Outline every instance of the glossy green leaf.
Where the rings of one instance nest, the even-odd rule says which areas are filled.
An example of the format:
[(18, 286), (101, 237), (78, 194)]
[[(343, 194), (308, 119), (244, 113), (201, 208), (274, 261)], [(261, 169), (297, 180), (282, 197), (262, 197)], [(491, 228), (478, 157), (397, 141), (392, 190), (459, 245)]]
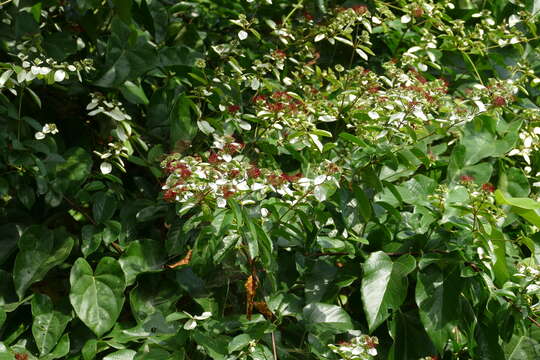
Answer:
[(527, 336), (522, 336), (514, 335), (509, 343), (504, 346), (505, 359), (510, 360), (530, 360), (537, 359), (540, 355), (540, 342), (534, 339)]
[(447, 342), (451, 335), (452, 328), (460, 312), (458, 310), (459, 298), (462, 286), (459, 268), (455, 266), (449, 267), (443, 271), (435, 265), (431, 265), (418, 272), (415, 294), (416, 302), (418, 306), (419, 310), (420, 319), (431, 340), (436, 347), (439, 354), (442, 353)]
[(136, 351), (128, 349), (122, 349), (107, 355), (102, 359), (105, 360), (130, 360), (134, 359), (134, 358), (137, 353)]
[(98, 249), (101, 244), (102, 240), (102, 234), (99, 229), (99, 228), (93, 225), (84, 225), (81, 231), (81, 250), (84, 256), (87, 257)]
[(479, 322), (475, 332), (475, 338), (478, 346), (474, 349), (474, 353), (476, 357), (483, 359), (496, 360), (502, 360), (506, 359), (504, 355), (503, 351), (498, 341), (498, 332), (496, 327), (487, 325)]
[(85, 325), (89, 328), (99, 337), (106, 333), (115, 323), (121, 311), (124, 301), (125, 278), (122, 269), (115, 259), (108, 257), (103, 257), (97, 266), (95, 273), (87, 262), (82, 258), (77, 259), (71, 270), (70, 279), (71, 288), (69, 297), (72, 305), (77, 315)]
[(228, 345), (228, 349), (229, 353), (231, 353), (244, 349), (249, 343), (252, 339), (248, 334), (240, 334), (233, 338), (231, 341)]
[(16, 292), (20, 299), (22, 299), (28, 287), (33, 283), (42, 280), (49, 270), (63, 262), (71, 252), (75, 240), (64, 229), (59, 229), (51, 231), (37, 224), (26, 229), (19, 240), (18, 245), (20, 250), (15, 260), (13, 277)]
[(390, 316), (390, 311), (399, 309), (405, 299), (407, 293), (408, 283), (406, 276), (413, 271), (416, 265), (415, 259), (410, 255), (403, 255), (394, 262), (389, 256), (382, 252), (376, 252), (371, 254), (364, 264), (361, 290), (363, 303), (370, 331), (374, 330), (385, 320)]
[(48, 360), (65, 358), (68, 353), (69, 353), (70, 349), (70, 339), (68, 334), (64, 334), (57, 343), (53, 350), (47, 355), (43, 357), (39, 358), (43, 360)]
[(117, 208), (118, 204), (115, 198), (112, 194), (104, 192), (99, 192), (95, 197), (92, 209), (93, 211), (94, 220), (99, 223), (103, 223), (106, 221), (111, 219), (115, 212)]
[(194, 337), (195, 341), (205, 349), (210, 357), (215, 360), (225, 360), (228, 353), (228, 348), (229, 338), (222, 336), (211, 336), (205, 333), (195, 329), (194, 333)]
[(118, 261), (125, 275), (126, 285), (132, 285), (138, 274), (146, 272), (152, 272), (161, 271), (166, 262), (165, 251), (160, 243), (156, 241), (147, 239), (148, 240), (139, 240), (131, 242)]
[(432, 357), (437, 356), (437, 351), (431, 342), (429, 337), (421, 323), (417, 312), (413, 310), (405, 312), (397, 312), (395, 316), (390, 322), (390, 329), (393, 339), (393, 343), (389, 351), (387, 359), (392, 360), (401, 360), (418, 359), (424, 357)]
[(533, 210), (540, 209), (540, 202), (534, 200), (529, 198), (519, 198), (507, 196), (500, 190), (495, 190), (495, 196), (498, 203), (503, 204), (514, 206), (523, 209), (529, 210)]
[(511, 168), (501, 173), (499, 178), (498, 187), (502, 192), (510, 196), (515, 197), (527, 197), (530, 192), (530, 187), (529, 182), (527, 178), (521, 169), (515, 168)]
[(41, 356), (48, 354), (57, 344), (71, 318), (70, 316), (58, 311), (54, 309), (53, 305), (49, 297), (45, 295), (36, 294), (32, 300), (32, 311), (33, 319), (32, 332), (38, 349)]
[(351, 328), (352, 322), (350, 317), (345, 310), (338, 306), (324, 303), (310, 303), (303, 308), (303, 318), (309, 328), (315, 331), (330, 331), (336, 333), (344, 332)]

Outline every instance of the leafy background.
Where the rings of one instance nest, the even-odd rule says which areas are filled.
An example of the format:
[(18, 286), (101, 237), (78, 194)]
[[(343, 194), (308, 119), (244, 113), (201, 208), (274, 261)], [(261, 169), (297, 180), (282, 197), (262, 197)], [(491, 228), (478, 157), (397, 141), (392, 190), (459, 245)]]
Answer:
[(538, 1), (287, 1), (55, 0), (43, 1), (10, 0), (0, 2), (0, 359), (370, 359), (539, 359), (540, 221), (538, 193), (540, 117), (538, 111), (539, 78)]

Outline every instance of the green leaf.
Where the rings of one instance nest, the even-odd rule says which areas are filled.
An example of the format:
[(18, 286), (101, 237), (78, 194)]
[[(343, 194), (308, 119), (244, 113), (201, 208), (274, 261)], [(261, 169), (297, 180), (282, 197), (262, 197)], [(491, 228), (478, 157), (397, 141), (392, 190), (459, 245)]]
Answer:
[(514, 335), (510, 341), (510, 342), (504, 345), (505, 358), (508, 360), (535, 360), (540, 358), (540, 344), (538, 341), (527, 336)]
[(251, 335), (245, 334), (240, 334), (233, 338), (229, 344), (228, 345), (228, 349), (229, 353), (231, 353), (244, 349), (249, 343), (252, 339)]
[(363, 140), (358, 137), (348, 133), (347, 133), (344, 132), (339, 134), (339, 137), (343, 138), (343, 139), (353, 143), (362, 147), (367, 147), (367, 145)]
[(132, 359), (137, 360), (158, 360), (169, 359), (170, 353), (167, 351), (163, 349), (157, 348), (153, 348), (148, 351), (139, 351), (135, 357)]
[(228, 353), (228, 347), (229, 339), (221, 335), (216, 335), (210, 336), (210, 334), (197, 330), (194, 331), (193, 339), (200, 345), (204, 347), (210, 357), (215, 360), (225, 360)]
[(501, 172), (499, 176), (498, 188), (504, 193), (510, 196), (515, 197), (526, 197), (530, 194), (530, 189), (529, 182), (522, 169), (515, 168), (511, 168)]
[(154, 272), (163, 270), (163, 266), (166, 262), (166, 255), (162, 245), (157, 241), (146, 239), (148, 240), (139, 240), (131, 242), (118, 261), (125, 275), (126, 283), (127, 286), (133, 284), (138, 274), (146, 272)]
[(61, 358), (65, 358), (65, 356), (69, 353), (70, 349), (70, 339), (68, 334), (66, 332), (60, 339), (55, 347), (52, 352), (45, 356), (40, 358), (40, 360), (51, 360)]
[(145, 94), (143, 89), (140, 85), (136, 85), (136, 84), (130, 81), (126, 81), (120, 89), (124, 97), (129, 101), (135, 104), (141, 104), (148, 105), (149, 101)]
[(443, 273), (436, 265), (431, 265), (418, 272), (415, 294), (419, 311), (420, 319), (431, 340), (436, 347), (439, 353), (443, 353), (444, 348), (451, 335), (452, 328), (452, 324), (456, 321), (460, 311), (457, 307), (459, 303), (459, 297), (462, 286), (462, 281), (460, 278), (460, 271), (458, 266), (447, 267)]
[(197, 134), (198, 128), (196, 121), (192, 117), (190, 107), (191, 109), (191, 100), (184, 94), (180, 94), (174, 101), (169, 117), (170, 125), (170, 140), (172, 146), (179, 146), (178, 142), (190, 142), (195, 136)]
[(57, 187), (59, 189), (64, 192), (70, 191), (75, 192), (79, 190), (79, 186), (85, 181), (90, 174), (93, 162), (90, 154), (85, 150), (79, 147), (68, 150), (63, 155), (66, 160), (56, 166), (56, 175), (53, 182)]
[(42, 280), (50, 269), (62, 263), (70, 253), (74, 243), (74, 239), (64, 229), (59, 229), (52, 231), (38, 225), (34, 225), (25, 230), (18, 243), (20, 250), (15, 260), (13, 277), (16, 292), (20, 299), (23, 298), (27, 288), (34, 282)]
[[(129, 26), (118, 18), (114, 17), (112, 21), (111, 32), (107, 46), (106, 65), (102, 68), (107, 69), (99, 79), (95, 83), (96, 86), (107, 87), (114, 87), (123, 84), (128, 80), (135, 80), (141, 75), (150, 70), (155, 68), (158, 59), (155, 47), (150, 44), (147, 34), (141, 31), (134, 25)], [(125, 2), (128, 0), (120, 0)]]
[(361, 290), (362, 298), (370, 332), (376, 329), (390, 314), (390, 310), (397, 310), (406, 298), (408, 283), (406, 276), (413, 271), (416, 265), (415, 259), (410, 255), (403, 255), (394, 262), (392, 262), (391, 258), (383, 252), (376, 252), (371, 254), (364, 264), (364, 272), (362, 280)]
[(81, 250), (85, 258), (97, 250), (101, 244), (102, 240), (102, 234), (99, 228), (93, 225), (85, 225), (81, 230)]
[(436, 356), (436, 350), (429, 338), (420, 321), (418, 314), (415, 310), (405, 312), (397, 312), (395, 316), (390, 322), (390, 326), (391, 335), (394, 340), (389, 352), (387, 360), (402, 360), (419, 359), (423, 357), (428, 357)]
[(540, 203), (532, 199), (528, 198), (514, 198), (504, 195), (501, 190), (495, 190), (495, 198), (497, 203), (505, 205), (511, 205), (510, 211), (522, 217), (528, 221), (532, 224), (536, 226), (540, 226), (540, 215), (537, 210), (540, 209)]
[(48, 296), (40, 294), (36, 294), (32, 300), (32, 313), (33, 317), (32, 333), (41, 356), (48, 354), (57, 344), (64, 330), (71, 318), (71, 317), (53, 309), (53, 304)]
[(0, 307), (0, 329), (1, 329), (7, 317), (5, 310), (4, 311), (3, 307)]
[(0, 228), (1, 239), (0, 244), (0, 266), (10, 257), (12, 253), (16, 250), (20, 235), (20, 228), (15, 224), (11, 223), (9, 224), (1, 225)]
[(93, 208), (92, 206), (94, 219), (98, 223), (103, 223), (108, 220), (110, 220), (116, 211), (117, 207), (117, 202), (115, 198), (112, 194), (105, 192), (100, 192), (96, 194), (94, 199)]
[(508, 279), (509, 281), (510, 275), (507, 266), (506, 246), (507, 240), (502, 232), (495, 228), (490, 226), (485, 226), (487, 229), (486, 233), (483, 237), (487, 245), (487, 248), (492, 265), (493, 272), (495, 276), (495, 284), (501, 289)]
[(344, 332), (352, 328), (352, 322), (350, 317), (345, 310), (338, 306), (324, 303), (310, 303), (303, 308), (303, 318), (306, 323), (307, 327), (314, 331), (329, 331), (335, 333), (339, 333)]
[(474, 358), (480, 359), (493, 360), (505, 360), (505, 356), (501, 347), (498, 340), (499, 336), (496, 324), (490, 324), (489, 326), (480, 321), (476, 327), (475, 335), (475, 339), (477, 343), (477, 347), (473, 349), (474, 354)]
[(135, 350), (126, 349), (122, 349), (112, 353), (104, 357), (103, 360), (130, 360), (134, 359), (134, 358), (137, 353)]
[(159, 52), (159, 61), (162, 67), (179, 66), (186, 66), (191, 67), (195, 65), (196, 60), (202, 58), (202, 54), (186, 46), (182, 45), (171, 47), (166, 47), (162, 48)]
[(117, 15), (124, 21), (127, 23), (129, 23), (131, 19), (131, 12), (132, 0), (111, 0), (114, 5), (114, 10)]
[(529, 198), (522, 198), (524, 197), (519, 198), (515, 197), (505, 196), (502, 191), (498, 189), (495, 192), (495, 197), (498, 203), (509, 205), (524, 209), (533, 210), (540, 209), (540, 202)]
[(72, 305), (76, 313), (83, 323), (87, 326), (99, 337), (100, 337), (113, 327), (121, 311), (124, 301), (125, 280), (122, 269), (115, 259), (108, 257), (103, 257), (97, 266), (95, 273), (85, 259), (81, 258), (77, 259), (71, 270), (70, 279), (71, 288), (69, 297)]

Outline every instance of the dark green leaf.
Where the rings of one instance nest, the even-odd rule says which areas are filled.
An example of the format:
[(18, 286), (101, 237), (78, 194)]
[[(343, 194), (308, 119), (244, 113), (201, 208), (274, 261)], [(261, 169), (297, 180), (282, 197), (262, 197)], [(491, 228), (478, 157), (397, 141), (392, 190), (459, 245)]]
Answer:
[(126, 285), (132, 285), (138, 274), (146, 272), (152, 272), (161, 271), (166, 262), (165, 257), (165, 251), (160, 243), (156, 241), (147, 239), (149, 240), (139, 240), (131, 242), (129, 246), (119, 259), (119, 263), (124, 273), (125, 273)]
[(89, 327), (97, 336), (101, 336), (113, 327), (118, 317), (124, 302), (124, 297), (125, 279), (121, 268), (117, 261), (109, 257), (103, 257), (99, 263), (94, 274), (88, 263), (82, 258), (77, 259), (71, 270), (70, 279), (71, 288), (70, 293), (70, 301), (77, 315), (85, 325)]
[(103, 192), (99, 192), (95, 197), (92, 209), (93, 211), (94, 220), (99, 223), (103, 223), (106, 221), (111, 219), (113, 215), (116, 211), (117, 206), (117, 202), (114, 196), (109, 193)]
[(389, 256), (382, 252), (376, 252), (371, 254), (364, 264), (364, 271), (361, 290), (364, 307), (370, 331), (376, 329), (382, 322), (388, 318), (391, 310), (397, 310), (406, 298), (408, 283), (406, 276), (413, 271), (416, 265), (415, 259), (410, 255), (403, 255), (394, 262)]
[(23, 298), (27, 288), (33, 283), (42, 279), (50, 269), (62, 263), (70, 253), (74, 243), (74, 239), (64, 229), (59, 229), (52, 231), (37, 225), (35, 225), (26, 229), (19, 240), (18, 244), (20, 250), (15, 260), (13, 277), (16, 291), (19, 299)]

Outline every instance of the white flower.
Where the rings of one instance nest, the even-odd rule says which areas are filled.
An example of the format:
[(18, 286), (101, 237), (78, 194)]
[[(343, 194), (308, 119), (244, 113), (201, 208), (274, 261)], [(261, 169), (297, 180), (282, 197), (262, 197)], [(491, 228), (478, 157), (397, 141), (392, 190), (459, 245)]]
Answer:
[(403, 15), (401, 18), (401, 22), (404, 24), (406, 24), (410, 22), (411, 21), (411, 17), (408, 15)]
[(112, 169), (112, 165), (110, 163), (106, 162), (102, 162), (100, 166), (100, 171), (101, 169), (102, 174), (107, 174), (111, 173)]
[(224, 198), (220, 197), (218, 198), (217, 199), (217, 207), (221, 208), (225, 208), (227, 204), (226, 200)]
[(248, 33), (246, 31), (242, 30), (238, 32), (238, 36), (240, 40), (244, 40), (248, 37)]
[(60, 82), (64, 80), (66, 75), (65, 71), (61, 70), (57, 70), (54, 75), (54, 79), (56, 82)]

